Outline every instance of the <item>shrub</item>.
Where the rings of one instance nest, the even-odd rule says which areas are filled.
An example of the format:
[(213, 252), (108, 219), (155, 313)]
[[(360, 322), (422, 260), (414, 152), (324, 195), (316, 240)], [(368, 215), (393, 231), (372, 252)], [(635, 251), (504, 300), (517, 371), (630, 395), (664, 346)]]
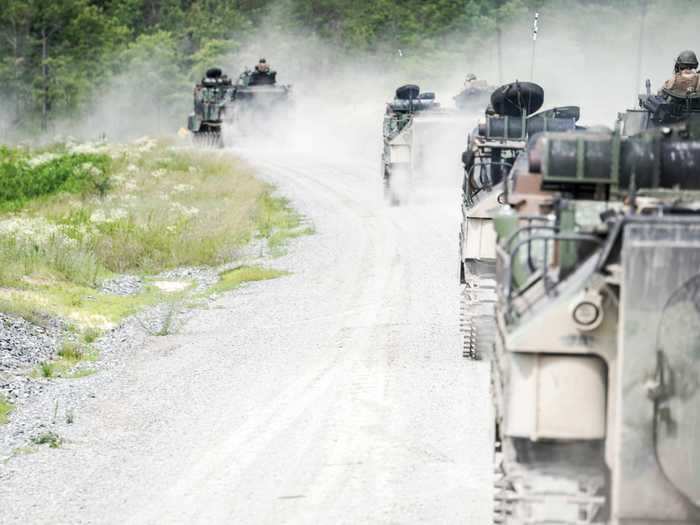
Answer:
[(12, 204), (16, 207), (20, 207), (28, 199), (64, 191), (66, 192), (86, 194), (97, 193), (103, 196), (110, 186), (109, 178), (111, 159), (107, 155), (90, 153), (46, 154), (31, 158), (22, 150), (0, 147), (0, 204)]

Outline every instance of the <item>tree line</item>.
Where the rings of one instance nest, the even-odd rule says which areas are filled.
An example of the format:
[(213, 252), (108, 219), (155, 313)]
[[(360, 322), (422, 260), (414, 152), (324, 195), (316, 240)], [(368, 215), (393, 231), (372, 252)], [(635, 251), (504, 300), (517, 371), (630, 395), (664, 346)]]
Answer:
[[(31, 130), (48, 128), (55, 119), (79, 115), (113, 78), (130, 71), (138, 72), (144, 80), (144, 89), (167, 85), (173, 95), (195, 80), (206, 66), (234, 52), (273, 17), (288, 31), (304, 31), (346, 49), (372, 53), (386, 47), (420, 50), (434, 48), (445, 36), (457, 34), (473, 35), (492, 30), (505, 21), (537, 8), (544, 3), (609, 4), (600, 0), (54, 0), (0, 0), (0, 90), (4, 103), (0, 109), (5, 125)], [(643, 0), (620, 0), (621, 4), (633, 4)], [(150, 71), (155, 57), (158, 70)]]

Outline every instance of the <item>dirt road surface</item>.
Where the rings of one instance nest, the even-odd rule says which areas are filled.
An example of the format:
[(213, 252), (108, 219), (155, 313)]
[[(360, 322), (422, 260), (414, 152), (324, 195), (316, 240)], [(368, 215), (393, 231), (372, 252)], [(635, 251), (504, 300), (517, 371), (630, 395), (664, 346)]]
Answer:
[(264, 178), (276, 184), (313, 223), (317, 233), (294, 242), (288, 254), (272, 263), (292, 273), (277, 280), (252, 284), (219, 299), (207, 309), (196, 312), (178, 334), (152, 339), (113, 382), (77, 411), (62, 447), (14, 457), (5, 467), (0, 488), (0, 523), (191, 523), (334, 524), (455, 523), (481, 525), (488, 523), (491, 510), (490, 408), (487, 364), (468, 362), (461, 357), (458, 324), (458, 190), (450, 185), (425, 185), (406, 206), (390, 207), (383, 202), (376, 159), (363, 162), (310, 160), (302, 155), (276, 158), (244, 150)]

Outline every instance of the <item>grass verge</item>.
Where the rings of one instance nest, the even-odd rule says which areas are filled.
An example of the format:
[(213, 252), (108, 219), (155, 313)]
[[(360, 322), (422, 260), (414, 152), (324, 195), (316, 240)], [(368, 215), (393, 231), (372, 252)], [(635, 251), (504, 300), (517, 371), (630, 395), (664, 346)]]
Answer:
[(81, 363), (97, 361), (98, 355), (97, 351), (91, 347), (82, 345), (74, 341), (64, 341), (58, 351), (56, 358), (50, 361), (46, 361), (39, 364), (32, 373), (32, 376), (36, 378), (67, 378), (74, 379), (88, 376), (94, 373), (93, 369), (81, 367), (77, 368)]
[(314, 233), (313, 228), (303, 223), (303, 217), (292, 208), (286, 198), (273, 196), (269, 193), (265, 193), (260, 197), (256, 223), (260, 238), (265, 238), (271, 251), (275, 256), (284, 254), (284, 246), (287, 241), (293, 238)]
[[(125, 272), (143, 276), (182, 266), (214, 266), (234, 259), (238, 251), (254, 237), (264, 237), (274, 254), (281, 253), (286, 240), (309, 232), (302, 220), (285, 199), (273, 196), (271, 187), (257, 180), (249, 167), (224, 152), (175, 149), (168, 144), (145, 140), (131, 145), (65, 145), (34, 151), (24, 148), (3, 148), (0, 152), (0, 311), (18, 315), (40, 325), (47, 315), (65, 318), (80, 330), (106, 329), (144, 308), (167, 299), (167, 294), (148, 285), (136, 295), (120, 296), (100, 293), (99, 282)], [(214, 292), (232, 287), (227, 276)], [(25, 188), (17, 183), (23, 176), (31, 183)]]
[(206, 293), (221, 293), (235, 289), (245, 282), (252, 282), (276, 278), (287, 274), (287, 272), (274, 269), (265, 268), (257, 266), (241, 266), (221, 273), (219, 281), (208, 289)]
[[(61, 145), (39, 150), (0, 147), (0, 310), (42, 325), (53, 316), (66, 320), (80, 343), (64, 343), (55, 359), (39, 364), (31, 374), (36, 377), (53, 378), (81, 377), (94, 372), (81, 364), (94, 358), (90, 345), (104, 331), (112, 328), (125, 318), (153, 305), (164, 303), (172, 305), (158, 336), (172, 333), (176, 306), (207, 295), (232, 290), (244, 282), (280, 277), (284, 272), (256, 266), (244, 266), (222, 273), (219, 282), (203, 292), (165, 290), (149, 277), (177, 267), (217, 266), (235, 259), (252, 239), (264, 239), (273, 256), (283, 254), (286, 241), (313, 231), (287, 200), (273, 195), (274, 188), (256, 179), (251, 168), (224, 152), (177, 149), (168, 144), (145, 140), (129, 145)], [(137, 275), (144, 284), (131, 296), (102, 292), (101, 282), (124, 274)]]

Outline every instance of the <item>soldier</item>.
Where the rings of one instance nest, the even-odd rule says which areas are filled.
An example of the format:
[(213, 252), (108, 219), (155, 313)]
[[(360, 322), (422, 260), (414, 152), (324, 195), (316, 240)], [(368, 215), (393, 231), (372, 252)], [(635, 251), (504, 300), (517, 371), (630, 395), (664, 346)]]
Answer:
[(267, 73), (271, 70), (265, 58), (260, 58), (260, 59), (258, 63), (255, 67), (255, 71), (261, 73)]
[(680, 53), (676, 60), (674, 68), (674, 76), (663, 84), (663, 89), (684, 92), (693, 91), (700, 91), (700, 76), (697, 71), (698, 65), (698, 60), (695, 53), (691, 50), (687, 50)]
[(464, 90), (468, 92), (473, 92), (483, 90), (488, 88), (488, 83), (484, 80), (479, 80), (475, 74), (469, 73), (466, 77), (464, 84)]

